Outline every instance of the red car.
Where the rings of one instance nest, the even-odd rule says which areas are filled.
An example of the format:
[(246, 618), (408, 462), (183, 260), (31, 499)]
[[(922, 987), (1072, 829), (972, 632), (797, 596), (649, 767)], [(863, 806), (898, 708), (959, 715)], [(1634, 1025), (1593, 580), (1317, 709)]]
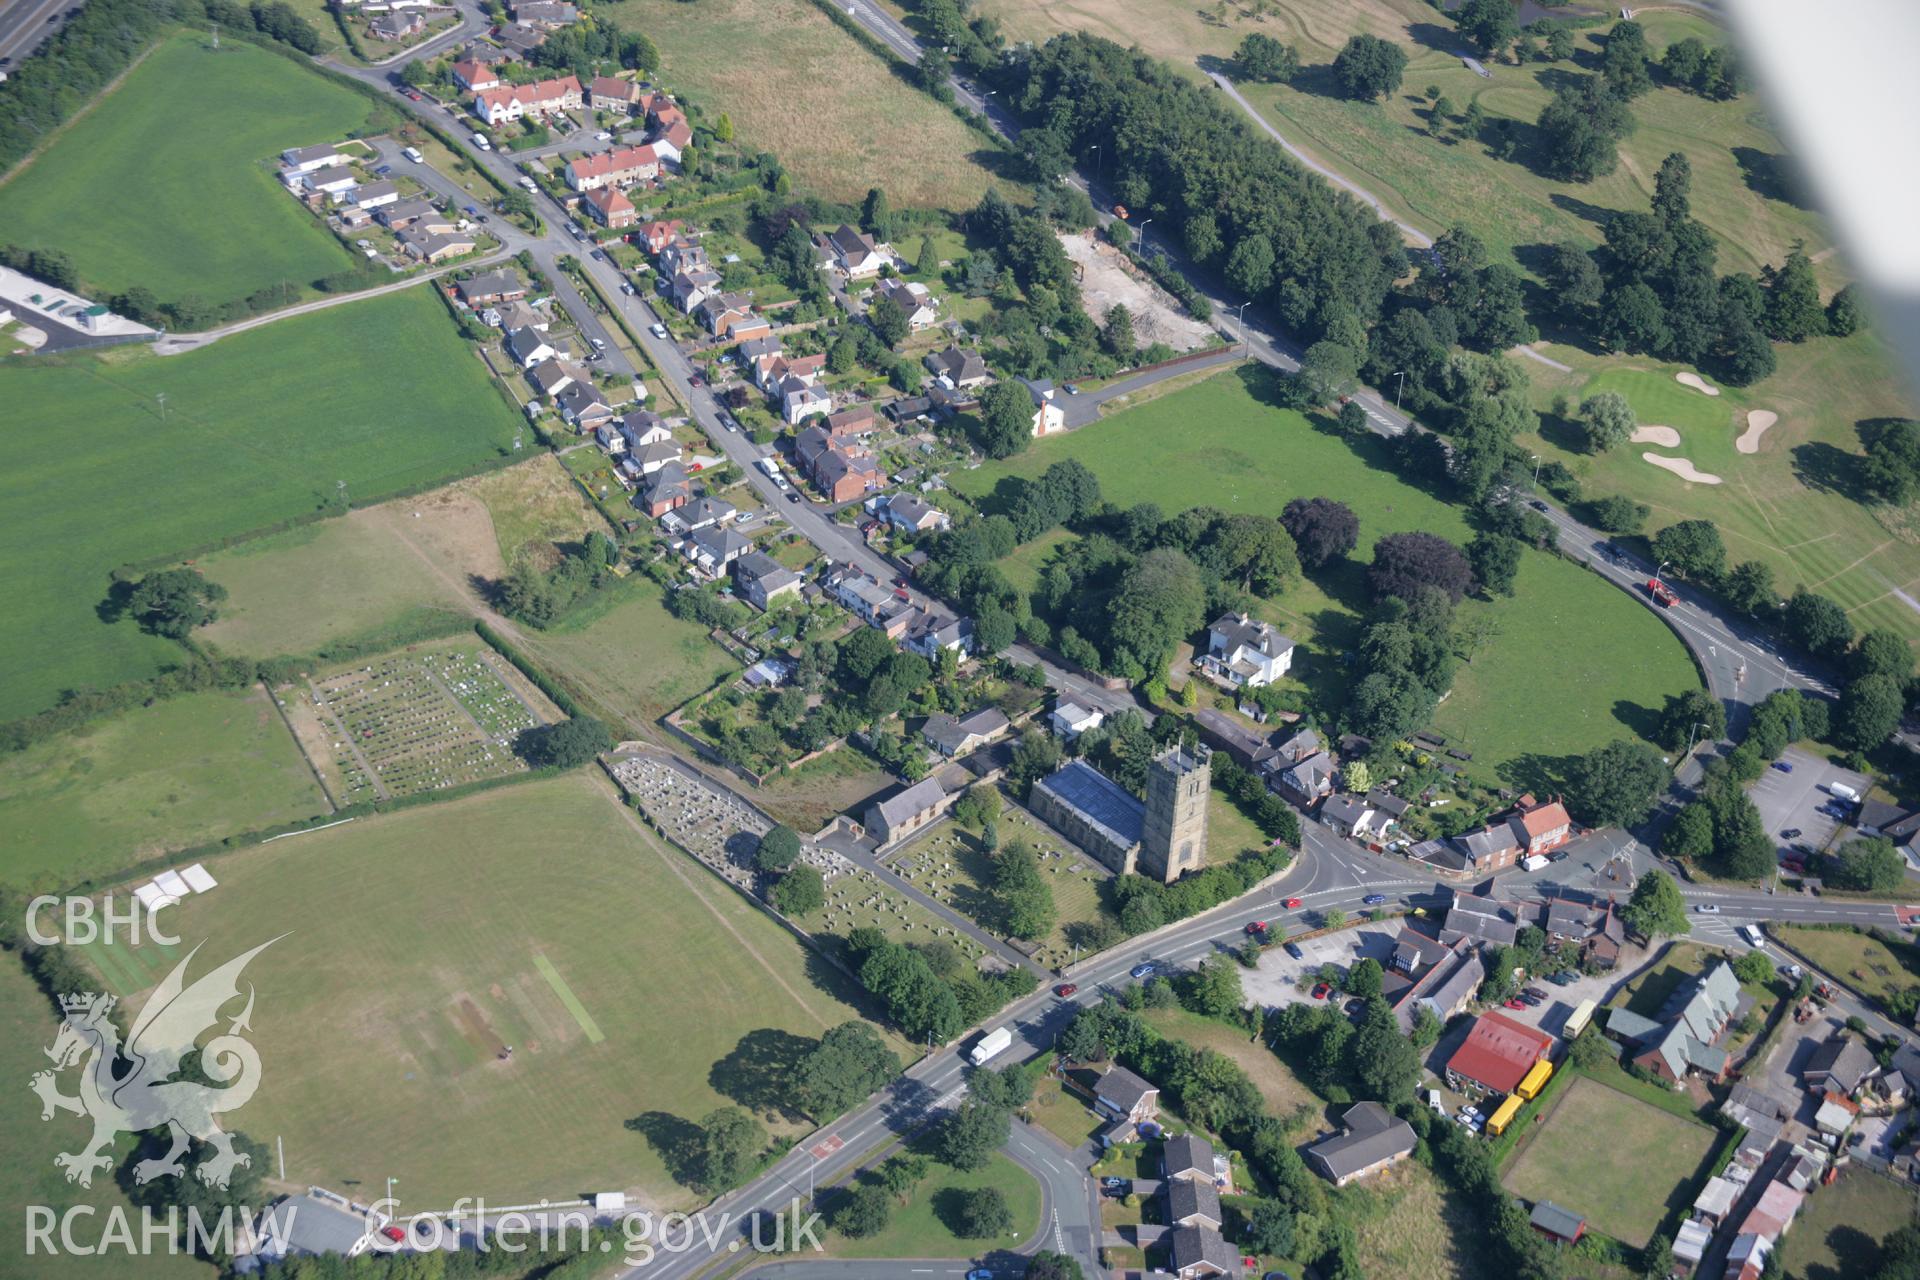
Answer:
[(1331, 989), (1330, 985), (1324, 982), (1321, 982), (1316, 984), (1312, 991), (1312, 997), (1315, 999), (1326, 999), (1330, 993)]
[(1069, 983), (1059, 985), (1055, 988), (1055, 992), (1058, 997), (1065, 998), (1069, 998), (1076, 994), (1078, 989), (1077, 984)]
[(1505, 1007), (1514, 1010), (1523, 1010), (1528, 1007), (1525, 1002), (1517, 998), (1513, 998), (1505, 1001)]
[(702, 377), (696, 374), (689, 377), (689, 384), (693, 387), (699, 387), (703, 385)]
[(382, 1228), (380, 1234), (390, 1241), (397, 1243), (405, 1242), (405, 1232), (397, 1226), (389, 1225)]
[(1290, 897), (1284, 901), (1284, 906), (1288, 909), (1298, 909), (1303, 905), (1301, 899), (1297, 897)]
[(1266, 932), (1268, 927), (1267, 922), (1258, 920), (1248, 923), (1245, 927), (1244, 932), (1249, 935), (1257, 935)]

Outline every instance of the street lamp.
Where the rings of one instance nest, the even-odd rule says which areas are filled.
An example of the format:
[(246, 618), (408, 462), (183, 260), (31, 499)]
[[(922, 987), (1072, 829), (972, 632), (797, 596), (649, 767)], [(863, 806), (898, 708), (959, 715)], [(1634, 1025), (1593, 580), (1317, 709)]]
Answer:
[(1400, 412), (1401, 400), (1404, 390), (1404, 385), (1405, 371), (1396, 371), (1395, 376), (1399, 380), (1397, 384), (1395, 408), (1396, 412)]
[(1141, 223), (1139, 231), (1140, 237), (1141, 255), (1144, 259), (1146, 255), (1146, 229), (1154, 219), (1148, 218)]
[(1709, 727), (1703, 722), (1695, 722), (1690, 731), (1688, 748), (1685, 754), (1690, 757), (1694, 747), (1696, 730)]
[(1096, 160), (1096, 181), (1099, 179), (1103, 158), (1101, 147), (1099, 144), (1093, 144), (1092, 148), (1095, 154)]
[(1531, 455), (1531, 459), (1535, 464), (1534, 469), (1533, 484), (1536, 491), (1539, 483), (1539, 472), (1541, 461), (1540, 455)]
[(390, 1176), (386, 1178), (386, 1201), (389, 1207), (390, 1221), (399, 1215), (393, 1211), (394, 1203), (393, 1188), (398, 1179)]
[(1244, 323), (1244, 311), (1251, 299), (1239, 303), (1236, 316), (1236, 323), (1240, 330), (1243, 342), (1243, 358), (1250, 354), (1250, 335)]

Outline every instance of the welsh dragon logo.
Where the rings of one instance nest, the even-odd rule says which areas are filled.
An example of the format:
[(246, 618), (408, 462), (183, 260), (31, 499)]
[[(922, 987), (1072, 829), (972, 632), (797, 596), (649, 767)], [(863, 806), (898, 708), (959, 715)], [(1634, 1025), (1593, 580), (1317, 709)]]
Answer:
[[(215, 1115), (241, 1108), (257, 1090), (260, 1074), (259, 1053), (240, 1033), (249, 1030), (255, 994), (248, 984), (245, 1005), (224, 1031), (200, 1046), (199, 1074), (216, 1084), (177, 1078), (183, 1057), (195, 1048), (197, 1039), (221, 1020), (221, 1009), (242, 994), (238, 979), (246, 965), (277, 938), (247, 951), (187, 986), (184, 976), (199, 946), (182, 959), (148, 997), (123, 1044), (111, 1016), (118, 1000), (106, 993), (74, 993), (61, 998), (65, 1018), (48, 1055), (55, 1067), (34, 1073), (30, 1087), (41, 1098), (43, 1122), (64, 1111), (92, 1120), (93, 1136), (81, 1150), (54, 1157), (69, 1182), (89, 1187), (96, 1171), (112, 1165), (111, 1148), (117, 1135), (167, 1127), (172, 1145), (162, 1158), (139, 1161), (134, 1170), (137, 1183), (186, 1172), (181, 1158), (195, 1138), (215, 1148), (195, 1165), (196, 1176), (211, 1186), (226, 1188), (235, 1168), (251, 1162), (216, 1123)], [(60, 1092), (58, 1073), (82, 1066), (77, 1096)]]

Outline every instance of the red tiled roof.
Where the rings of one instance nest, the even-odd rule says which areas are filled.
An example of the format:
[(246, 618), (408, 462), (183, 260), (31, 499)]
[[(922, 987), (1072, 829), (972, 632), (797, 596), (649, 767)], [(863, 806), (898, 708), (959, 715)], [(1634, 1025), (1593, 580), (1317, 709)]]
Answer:
[(621, 211), (631, 211), (634, 207), (629, 199), (615, 187), (606, 187), (593, 190), (585, 194), (584, 199), (608, 214)]
[(1511, 1093), (1537, 1061), (1547, 1053), (1554, 1041), (1551, 1036), (1496, 1013), (1484, 1013), (1477, 1018), (1465, 1041), (1448, 1062), (1448, 1070), (1475, 1081), (1496, 1092)]
[(569, 171), (578, 178), (602, 176), (658, 165), (658, 155), (650, 145), (622, 148), (578, 158), (569, 164)]
[(1571, 818), (1562, 803), (1555, 801), (1521, 813), (1519, 821), (1531, 839), (1571, 826)]

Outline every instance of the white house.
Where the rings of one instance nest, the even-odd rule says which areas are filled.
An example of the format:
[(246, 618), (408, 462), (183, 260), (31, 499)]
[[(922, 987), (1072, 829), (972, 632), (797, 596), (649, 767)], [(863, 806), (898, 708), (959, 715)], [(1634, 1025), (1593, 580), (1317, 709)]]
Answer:
[(369, 210), (393, 204), (400, 199), (400, 190), (394, 182), (384, 180), (360, 186), (353, 191), (350, 198), (357, 207), (364, 210)]
[(1073, 702), (1063, 702), (1056, 707), (1049, 717), (1049, 726), (1055, 735), (1070, 741), (1084, 733), (1101, 726), (1104, 721), (1104, 714), (1098, 709), (1085, 707)]
[(1027, 382), (1034, 409), (1031, 424), (1032, 434), (1037, 437), (1065, 430), (1064, 411), (1056, 402), (1056, 392), (1050, 381), (1041, 380)]
[(824, 387), (811, 384), (796, 376), (790, 375), (783, 379), (778, 388), (783, 418), (789, 425), (796, 425), (810, 416), (831, 414), (833, 407), (831, 393)]
[(871, 237), (848, 225), (844, 224), (825, 238), (828, 255), (827, 265), (838, 270), (851, 279), (860, 279), (877, 275), (883, 267), (893, 263), (893, 257), (887, 246), (878, 243)]
[(358, 180), (350, 168), (340, 165), (305, 171), (302, 175), (302, 181), (307, 191), (326, 194), (338, 202), (358, 184)]
[(875, 286), (874, 299), (885, 298), (891, 300), (906, 317), (910, 332), (918, 332), (934, 324), (939, 316), (929, 289), (924, 285), (897, 279), (883, 279)]
[(549, 343), (543, 333), (530, 327), (510, 331), (506, 338), (505, 345), (508, 352), (524, 369), (529, 369), (564, 353)]
[(1212, 678), (1231, 687), (1260, 687), (1288, 674), (1293, 658), (1294, 642), (1270, 624), (1243, 613), (1229, 613), (1216, 620), (1209, 628), (1207, 652), (1201, 657), (1199, 665)]
[(321, 144), (313, 146), (288, 149), (282, 152), (283, 164), (294, 173), (309, 173), (322, 169), (346, 165), (350, 158), (340, 151), (336, 144)]

